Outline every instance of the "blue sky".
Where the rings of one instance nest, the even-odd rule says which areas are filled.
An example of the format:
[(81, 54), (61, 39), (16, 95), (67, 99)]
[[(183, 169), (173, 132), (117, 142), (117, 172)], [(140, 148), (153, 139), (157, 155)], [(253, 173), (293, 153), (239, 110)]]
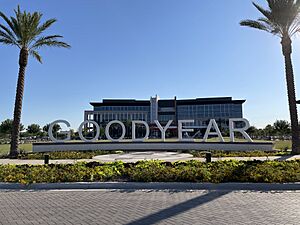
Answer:
[[(244, 117), (249, 119), (252, 125), (262, 127), (279, 119), (289, 119), (283, 60), (279, 39), (266, 33), (239, 26), (239, 21), (248, 18), (257, 19), (260, 15), (248, 0), (213, 0), (207, 1), (185, 0), (65, 0), (39, 1), (35, 0), (0, 0), (0, 10), (9, 16), (18, 5), (29, 11), (41, 11), (44, 15), (44, 19), (57, 18), (58, 22), (50, 29), (48, 34), (62, 34), (66, 42), (72, 45), (71, 50), (51, 48), (40, 50), (44, 63), (40, 64), (31, 57), (26, 74), (26, 82), (23, 108), (22, 123), (26, 125), (36, 123), (43, 125), (57, 119), (67, 119), (75, 129), (83, 121), (83, 110), (93, 108), (89, 105), (89, 101), (99, 101), (105, 98), (128, 98), (147, 99), (156, 94), (163, 98), (186, 98), (224, 96), (231, 96), (235, 99), (247, 99), (244, 108)], [(0, 121), (12, 117), (18, 66), (18, 48), (0, 45)], [(300, 59), (300, 38), (295, 38), (293, 43), (294, 49), (293, 56), (296, 84), (299, 87)], [(265, 6), (263, 0), (257, 2)]]

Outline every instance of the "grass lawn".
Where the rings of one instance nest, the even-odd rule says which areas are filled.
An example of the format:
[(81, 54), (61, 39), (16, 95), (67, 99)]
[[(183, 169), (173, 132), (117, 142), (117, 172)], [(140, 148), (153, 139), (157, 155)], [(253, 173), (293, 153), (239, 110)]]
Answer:
[(292, 147), (292, 142), (289, 140), (285, 141), (279, 140), (281, 141), (276, 141), (273, 148), (277, 150), (284, 150), (291, 149)]
[[(0, 155), (8, 154), (10, 147), (10, 145), (8, 144), (1, 144), (0, 147)], [(32, 144), (21, 144), (20, 146), (20, 150), (28, 152), (31, 152), (32, 150)]]

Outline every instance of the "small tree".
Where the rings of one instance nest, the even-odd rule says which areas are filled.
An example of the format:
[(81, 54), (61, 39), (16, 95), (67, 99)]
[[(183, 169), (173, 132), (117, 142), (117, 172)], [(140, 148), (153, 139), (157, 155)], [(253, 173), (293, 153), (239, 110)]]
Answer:
[(270, 125), (268, 125), (264, 128), (264, 132), (267, 137), (270, 138), (275, 135), (275, 131), (273, 126), (269, 124)]
[[(53, 134), (57, 134), (60, 129), (61, 131), (61, 126), (59, 124), (55, 124), (53, 127)], [(51, 124), (47, 124), (43, 127), (43, 131), (47, 133), (48, 133), (48, 132), (50, 125)]]
[(291, 134), (291, 127), (289, 122), (285, 120), (276, 120), (273, 126), (274, 126), (274, 129), (277, 134), (281, 136), (287, 136)]
[(32, 124), (28, 126), (27, 129), (28, 134), (34, 135), (38, 135), (40, 133), (41, 129), (41, 127), (37, 124)]
[(252, 126), (248, 128), (247, 133), (251, 136), (249, 137), (253, 137), (251, 138), (258, 136), (258, 129), (256, 127)]
[[(13, 124), (13, 120), (9, 119), (7, 119), (3, 121), (0, 125), (0, 133), (7, 135), (10, 135), (12, 130)], [(24, 127), (21, 123), (20, 125), (20, 131), (23, 131), (24, 129)]]

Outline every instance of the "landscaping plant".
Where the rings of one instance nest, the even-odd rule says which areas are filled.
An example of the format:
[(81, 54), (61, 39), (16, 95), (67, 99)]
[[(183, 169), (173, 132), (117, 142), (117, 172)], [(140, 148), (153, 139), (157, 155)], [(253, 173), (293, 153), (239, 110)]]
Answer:
[(198, 161), (176, 162), (172, 163), (159, 161), (142, 161), (135, 163), (128, 163), (118, 162), (108, 163), (92, 162), (88, 163), (66, 164), (34, 165), (0, 165), (0, 182), (9, 182), (26, 184), (35, 183), (73, 182), (102, 182), (106, 181), (147, 182), (209, 182), (213, 183), (230, 182), (252, 182), (275, 183), (300, 182), (300, 160), (277, 162), (279, 161), (238, 161), (234, 160), (226, 161), (219, 161), (210, 163), (206, 163)]
[(300, 143), (299, 130), (297, 110), (295, 88), (294, 76), (292, 62), (291, 58), (292, 50), (292, 42), (291, 38), (300, 31), (300, 0), (267, 0), (268, 5), (268, 9), (265, 9), (257, 4), (253, 3), (254, 7), (264, 16), (256, 20), (244, 20), (240, 22), (241, 25), (265, 31), (279, 37), (281, 40), (282, 53), (284, 57), (285, 63), (285, 71), (287, 87), (288, 98), (290, 115), (291, 122), (292, 140), (292, 149), (293, 153), (298, 154), (300, 153)]
[(19, 5), (18, 8), (15, 12), (15, 17), (7, 17), (4, 13), (0, 12), (0, 17), (6, 22), (7, 26), (0, 24), (0, 43), (7, 45), (10, 45), (18, 47), (20, 51), (19, 56), (19, 71), (16, 92), (13, 123), (11, 138), (10, 156), (15, 158), (18, 154), (20, 132), (20, 125), (22, 108), (22, 104), (24, 92), (25, 76), (25, 72), (28, 62), (28, 56), (30, 55), (42, 63), (42, 59), (39, 53), (39, 49), (45, 47), (57, 47), (70, 48), (70, 45), (60, 40), (63, 36), (57, 35), (44, 36), (43, 33), (52, 25), (56, 22), (56, 19), (50, 19), (41, 24), (42, 13), (38, 12), (30, 13), (25, 11), (21, 12)]

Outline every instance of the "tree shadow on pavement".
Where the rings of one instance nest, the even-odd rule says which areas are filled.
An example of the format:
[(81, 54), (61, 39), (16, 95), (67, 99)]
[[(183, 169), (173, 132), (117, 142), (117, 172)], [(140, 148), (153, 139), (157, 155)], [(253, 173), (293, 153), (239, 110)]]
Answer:
[(293, 155), (283, 155), (285, 156), (280, 156), (280, 158), (277, 158), (276, 161), (285, 161), (295, 156)]
[(189, 210), (209, 202), (219, 198), (231, 192), (232, 191), (211, 191), (206, 194), (193, 198), (189, 200), (170, 207), (162, 210), (158, 212), (148, 215), (142, 218), (136, 220), (126, 224), (129, 225), (135, 225), (139, 224), (144, 225), (149, 225), (157, 223), (161, 221), (172, 217), (185, 212)]

